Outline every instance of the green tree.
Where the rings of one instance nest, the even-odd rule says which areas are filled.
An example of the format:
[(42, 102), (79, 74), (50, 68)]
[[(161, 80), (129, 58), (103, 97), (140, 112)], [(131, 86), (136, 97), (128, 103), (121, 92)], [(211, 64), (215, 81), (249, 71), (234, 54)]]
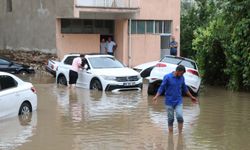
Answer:
[(196, 30), (194, 36), (196, 37), (193, 41), (193, 48), (196, 52), (196, 59), (199, 65), (201, 73), (204, 83), (208, 83), (214, 85), (225, 85), (228, 81), (228, 77), (225, 72), (224, 70), (226, 67), (226, 61), (225, 48), (224, 43), (226, 43), (228, 38), (230, 37), (225, 34), (220, 34), (227, 30), (225, 27), (225, 21), (220, 17), (219, 17), (215, 20), (213, 20), (209, 22), (207, 27), (201, 27)]
[(227, 45), (227, 49), (225, 52), (228, 60), (227, 63), (226, 73), (230, 76), (229, 84), (228, 84), (231, 89), (236, 89), (234, 90), (243, 89), (250, 89), (250, 8), (250, 0), (225, 0), (223, 8), (223, 10), (226, 22), (230, 32), (229, 33), (231, 36), (231, 40), (229, 41)]
[[(204, 15), (204, 13), (199, 14), (202, 16), (205, 16), (206, 21), (210, 23), (207, 24), (201, 23), (199, 28), (194, 31), (195, 32), (193, 42), (192, 41), (193, 50), (195, 50), (196, 57), (205, 82), (211, 84), (224, 84), (234, 90), (245, 89), (250, 90), (250, 33), (250, 0), (224, 0), (219, 2), (215, 2), (214, 9), (204, 8), (210, 10), (214, 10), (213, 15)], [(214, 5), (209, 5), (210, 8)], [(212, 13), (212, 11), (208, 11), (208, 12)]]
[(187, 5), (185, 4), (185, 0), (183, 0), (182, 3), (181, 23), (181, 31), (180, 40), (181, 46), (180, 44), (181, 55), (185, 57), (194, 57), (196, 51), (193, 50), (192, 41), (194, 38), (194, 32), (197, 28), (205, 26), (207, 26), (208, 23), (215, 14), (217, 8), (216, 7), (216, 3), (212, 0), (195, 0), (195, 2), (191, 5)]

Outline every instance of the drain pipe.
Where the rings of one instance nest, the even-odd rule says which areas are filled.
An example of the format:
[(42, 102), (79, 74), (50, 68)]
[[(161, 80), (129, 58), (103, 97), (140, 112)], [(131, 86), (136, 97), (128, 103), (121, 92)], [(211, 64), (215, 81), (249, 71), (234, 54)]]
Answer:
[(131, 48), (132, 50), (131, 45), (131, 17), (129, 20), (129, 30), (128, 43), (128, 66), (131, 67), (131, 52), (132, 54)]

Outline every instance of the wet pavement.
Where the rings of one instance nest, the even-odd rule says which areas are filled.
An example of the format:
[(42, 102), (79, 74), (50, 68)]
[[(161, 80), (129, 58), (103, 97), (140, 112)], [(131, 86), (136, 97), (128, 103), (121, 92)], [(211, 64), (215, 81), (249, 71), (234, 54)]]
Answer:
[(250, 104), (250, 93), (228, 91), (223, 88), (209, 87), (204, 87), (199, 95), (200, 105), (196, 105), (191, 103), (190, 99), (184, 97), (184, 130), (182, 135), (178, 134), (176, 121), (173, 135), (168, 133), (167, 124), (167, 118), (162, 96), (157, 105), (153, 105), (151, 101), (152, 97), (147, 95), (147, 84), (144, 84), (143, 91), (131, 91), (114, 93), (110, 92), (91, 91), (87, 89), (76, 88), (75, 90), (71, 90), (65, 87), (55, 85), (55, 79), (51, 76), (34, 76), (23, 77), (24, 80), (31, 81), (37, 89), (38, 97), (38, 110), (32, 114), (31, 121), (24, 123), (17, 117), (12, 118), (0, 121), (0, 150), (136, 150), (140, 149), (144, 150), (199, 150), (203, 149), (220, 150), (247, 150), (250, 146), (249, 138), (250, 140), (250, 116), (249, 112)]

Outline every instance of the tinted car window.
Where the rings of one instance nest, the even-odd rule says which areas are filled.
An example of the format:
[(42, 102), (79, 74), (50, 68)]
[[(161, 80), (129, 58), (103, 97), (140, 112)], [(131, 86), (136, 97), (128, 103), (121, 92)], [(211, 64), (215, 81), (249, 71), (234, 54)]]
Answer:
[(3, 65), (9, 65), (11, 63), (6, 60), (0, 58), (0, 64)]
[(89, 58), (90, 64), (91, 64), (93, 68), (97, 69), (106, 68), (122, 68), (125, 66), (117, 60), (113, 58), (109, 57), (91, 57), (93, 58)]
[(72, 65), (73, 59), (79, 56), (70, 56), (66, 58), (64, 62), (64, 64)]
[(196, 66), (194, 62), (187, 60), (179, 58), (171, 57), (164, 57), (161, 61), (161, 62), (173, 64), (178, 65), (182, 65), (186, 67), (196, 69)]
[(0, 90), (2, 90), (15, 87), (17, 86), (17, 82), (15, 81), (16, 80), (11, 77), (12, 76), (5, 75), (0, 75)]

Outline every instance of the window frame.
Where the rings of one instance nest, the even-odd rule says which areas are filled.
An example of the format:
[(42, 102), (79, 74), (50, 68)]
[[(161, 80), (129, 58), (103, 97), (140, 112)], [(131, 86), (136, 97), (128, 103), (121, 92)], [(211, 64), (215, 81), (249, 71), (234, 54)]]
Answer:
[[(18, 87), (18, 83), (12, 76), (8, 75), (0, 75), (0, 91), (4, 91), (10, 89)], [(10, 86), (9, 87), (7, 86), (8, 87), (3, 89), (2, 86), (3, 88), (2, 84), (3, 84), (2, 80), (4, 80), (6, 83), (6, 78), (4, 79), (1, 78), (4, 77), (4, 76), (9, 78), (10, 79), (11, 79), (14, 84), (13, 85), (15, 85), (10, 87)], [(12, 84), (8, 83), (6, 84), (9, 85), (10, 85)]]

